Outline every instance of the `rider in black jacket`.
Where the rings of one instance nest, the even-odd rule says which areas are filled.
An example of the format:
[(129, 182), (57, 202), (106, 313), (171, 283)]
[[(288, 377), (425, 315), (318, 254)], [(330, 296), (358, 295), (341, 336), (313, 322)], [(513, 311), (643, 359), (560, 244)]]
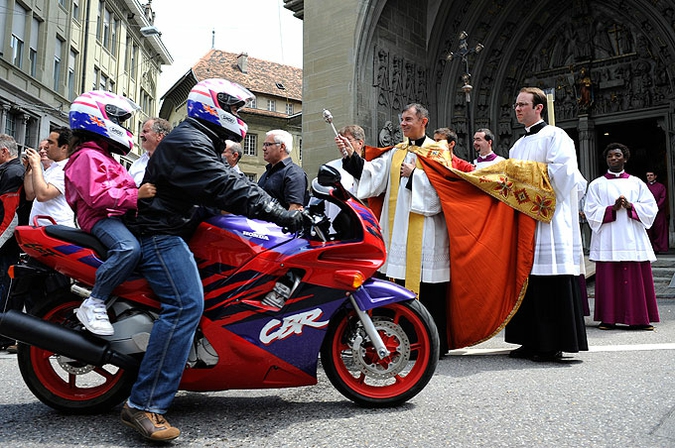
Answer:
[(168, 423), (164, 417), (177, 391), (204, 305), (204, 294), (196, 261), (186, 242), (198, 224), (199, 212), (205, 206), (274, 222), (293, 231), (301, 228), (310, 216), (298, 211), (288, 211), (273, 201), (267, 193), (243, 175), (225, 166), (221, 158), (225, 139), (240, 141), (244, 138), (247, 128), (236, 112), (254, 97), (249, 91), (238, 85), (222, 79), (212, 79), (199, 82), (188, 95), (188, 118), (164, 138), (149, 161), (143, 182), (156, 184), (157, 194), (151, 199), (138, 201), (138, 217), (129, 227), (138, 235), (142, 250), (142, 259), (138, 266), (161, 303), (159, 318), (154, 322), (149, 341), (131, 394), (121, 413), (122, 422), (139, 432), (144, 438), (155, 441), (169, 441), (179, 436), (180, 431)]

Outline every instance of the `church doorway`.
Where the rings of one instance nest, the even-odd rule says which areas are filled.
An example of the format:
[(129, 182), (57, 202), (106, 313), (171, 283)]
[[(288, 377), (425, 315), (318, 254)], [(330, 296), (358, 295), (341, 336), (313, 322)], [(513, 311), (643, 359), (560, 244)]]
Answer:
[(631, 157), (625, 168), (625, 171), (646, 181), (645, 172), (654, 171), (657, 175), (659, 180), (667, 186), (667, 167), (666, 134), (658, 125), (656, 118), (651, 118), (626, 122), (597, 125), (596, 132), (597, 149), (596, 154), (598, 171), (594, 178), (606, 172), (607, 166), (601, 154), (609, 143), (617, 142), (628, 146), (631, 152)]

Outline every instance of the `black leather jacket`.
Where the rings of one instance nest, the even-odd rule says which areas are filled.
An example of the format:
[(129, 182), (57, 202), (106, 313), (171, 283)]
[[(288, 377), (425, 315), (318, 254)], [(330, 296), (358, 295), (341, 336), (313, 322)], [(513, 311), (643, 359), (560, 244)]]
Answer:
[(208, 207), (254, 218), (264, 219), (263, 207), (272, 200), (269, 195), (256, 184), (249, 181), (246, 176), (227, 167), (220, 156), (225, 143), (210, 129), (195, 119), (187, 118), (161, 141), (148, 163), (143, 183), (149, 182), (155, 184), (157, 191), (155, 198), (138, 200), (138, 214), (135, 221), (126, 223), (133, 232), (140, 235), (164, 234), (178, 235), (188, 239), (203, 217), (200, 207)]

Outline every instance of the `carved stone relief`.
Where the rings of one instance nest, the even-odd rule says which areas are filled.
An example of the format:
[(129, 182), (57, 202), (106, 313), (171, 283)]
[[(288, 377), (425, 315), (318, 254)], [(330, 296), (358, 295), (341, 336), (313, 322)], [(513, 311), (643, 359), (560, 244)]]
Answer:
[[(472, 110), (474, 126), (491, 127), (498, 136), (498, 152), (504, 155), (514, 139), (514, 129), (519, 128), (511, 106), (519, 88), (526, 85), (555, 88), (555, 121), (576, 120), (583, 116), (597, 117), (608, 114), (666, 105), (674, 100), (675, 51), (654, 25), (654, 17), (647, 17), (644, 9), (637, 8), (636, 2), (622, 1), (617, 4), (597, 3), (586, 0), (574, 0), (574, 7), (561, 3), (556, 7), (569, 10), (572, 14), (549, 10), (549, 14), (536, 15), (531, 23), (524, 24), (522, 19), (531, 9), (531, 5), (497, 0), (483, 3), (481, 22), (466, 29), (472, 38), (486, 44), (486, 48), (471, 65), (474, 84)], [(459, 5), (448, 11), (448, 20), (442, 35), (446, 40), (440, 47), (433, 71), (437, 84), (450, 83), (451, 88), (438, 88), (450, 92), (447, 98), (439, 99), (438, 107), (445, 110), (452, 123), (447, 123), (460, 134), (466, 127), (465, 99), (454, 92), (461, 88), (461, 68), (447, 62), (445, 57), (457, 43), (456, 34), (468, 25), (464, 9)], [(653, 2), (653, 6), (668, 23), (675, 27), (675, 8), (668, 2)]]
[(377, 107), (383, 119), (378, 118), (378, 143), (383, 146), (392, 145), (401, 142), (403, 137), (398, 122), (398, 115), (406, 104), (417, 102), (427, 107), (428, 95), (428, 71), (424, 66), (396, 55), (392, 56), (388, 48), (376, 46), (374, 50), (373, 59), (375, 66), (373, 72), (374, 76), (373, 85), (377, 92)]
[[(556, 93), (555, 111), (556, 121), (575, 119), (582, 115), (599, 116), (612, 113), (645, 108), (666, 104), (672, 93), (671, 82), (663, 63), (651, 57), (653, 53), (651, 46), (646, 40), (644, 44), (646, 51), (641, 54), (635, 52), (621, 53), (633, 49), (636, 42), (633, 39), (634, 33), (624, 33), (621, 40), (616, 39), (611, 42), (612, 53), (607, 58), (588, 61), (578, 64), (571, 64), (567, 67), (550, 67), (538, 72), (529, 71), (525, 73), (525, 83), (529, 85), (554, 86)], [(618, 24), (611, 24), (601, 32), (606, 36), (620, 28)], [(607, 47), (603, 47), (598, 51), (603, 55), (608, 54)], [(596, 40), (604, 42), (605, 38)]]

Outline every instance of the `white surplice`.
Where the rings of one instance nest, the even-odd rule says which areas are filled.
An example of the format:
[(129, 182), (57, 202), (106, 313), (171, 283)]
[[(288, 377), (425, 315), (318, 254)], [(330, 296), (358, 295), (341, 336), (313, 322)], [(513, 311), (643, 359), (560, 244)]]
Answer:
[(551, 223), (537, 221), (536, 232), (535, 258), (531, 274), (544, 276), (551, 275), (580, 275), (582, 271), (583, 252), (579, 222), (579, 199), (585, 190), (587, 182), (579, 171), (574, 143), (563, 129), (548, 125), (535, 134), (521, 137), (510, 150), (509, 158), (546, 163), (552, 186), (556, 195), (556, 206)]
[[(449, 252), (449, 243), (446, 222), (441, 208), (440, 199), (424, 171), (419, 168), (415, 169), (412, 176), (412, 192), (407, 186), (409, 178), (401, 176), (394, 217), (393, 229), (389, 229), (389, 208), (391, 165), (393, 156), (396, 151), (407, 151), (408, 142), (398, 145), (370, 162), (366, 161), (360, 179), (355, 181), (356, 195), (360, 200), (386, 193), (384, 200), (380, 222), (387, 250), (387, 259), (380, 271), (393, 278), (405, 279), (406, 270), (409, 215), (411, 211), (424, 216), (422, 241), (415, 242), (422, 245), (421, 268), (421, 281), (425, 283), (441, 283), (450, 281)], [(409, 151), (404, 159), (405, 163), (416, 163), (417, 155)], [(426, 147), (436, 143), (428, 136), (421, 147)]]
[[(658, 207), (652, 194), (645, 183), (634, 175), (624, 178), (608, 179), (603, 176), (591, 182), (588, 189), (584, 210), (589, 224), (593, 232), (592, 235), (589, 259), (596, 261), (616, 262), (627, 261), (655, 261), (656, 258), (646, 231), (652, 224), (658, 212)], [(625, 208), (620, 209), (615, 212), (616, 220), (603, 223), (607, 208), (612, 206), (621, 194), (632, 204), (639, 219), (632, 219)]]

